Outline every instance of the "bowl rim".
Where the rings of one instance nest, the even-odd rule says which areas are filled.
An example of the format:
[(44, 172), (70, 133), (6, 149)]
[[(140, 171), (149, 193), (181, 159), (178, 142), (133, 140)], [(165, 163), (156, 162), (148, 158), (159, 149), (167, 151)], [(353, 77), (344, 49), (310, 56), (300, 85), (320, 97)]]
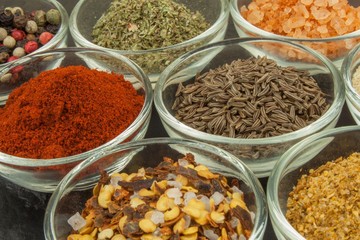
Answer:
[(70, 28), (70, 33), (75, 42), (82, 46), (84, 46), (106, 50), (110, 50), (116, 52), (127, 55), (129, 54), (136, 55), (153, 53), (170, 50), (174, 49), (181, 48), (188, 46), (205, 39), (211, 34), (218, 31), (223, 28), (223, 24), (227, 24), (230, 13), (229, 8), (229, 0), (218, 0), (221, 4), (221, 8), (220, 13), (218, 17), (214, 23), (207, 29), (199, 35), (186, 41), (182, 42), (176, 44), (161, 48), (157, 48), (145, 50), (122, 50), (107, 48), (98, 45), (93, 43), (85, 38), (80, 32), (77, 23), (76, 19), (79, 12), (82, 8), (82, 5), (88, 0), (79, 0), (73, 9), (70, 15), (69, 25), (73, 27)]
[[(360, 37), (360, 29), (343, 35), (333, 37), (323, 38), (298, 38), (275, 34), (271, 32), (266, 31), (253, 25), (249, 22), (240, 14), (240, 10), (238, 4), (238, 0), (231, 0), (230, 5), (230, 12), (235, 26), (239, 24), (240, 25), (248, 31), (252, 33), (255, 33), (259, 35), (264, 37), (279, 38), (290, 41), (314, 42), (325, 42), (336, 41), (347, 40), (350, 38), (355, 38)], [(244, 6), (246, 5), (241, 5)]]
[(66, 39), (68, 33), (69, 25), (69, 16), (67, 11), (64, 7), (59, 1), (55, 0), (38, 0), (41, 2), (45, 2), (52, 5), (54, 7), (58, 10), (59, 10), (61, 16), (61, 20), (60, 27), (58, 31), (51, 40), (44, 45), (39, 48), (35, 51), (24, 56), (11, 62), (0, 64), (0, 68), (7, 67), (10, 63), (19, 61), (21, 59), (27, 56), (33, 55), (43, 51), (46, 51), (53, 48), (59, 43), (61, 43), (61, 40)]
[(50, 56), (53, 54), (71, 52), (69, 53), (88, 52), (93, 52), (121, 60), (123, 62), (133, 70), (141, 77), (141, 81), (144, 86), (144, 103), (142, 108), (135, 120), (122, 132), (113, 139), (95, 148), (85, 152), (65, 157), (49, 159), (36, 159), (19, 157), (0, 152), (0, 164), (4, 163), (9, 165), (25, 167), (47, 167), (60, 165), (64, 165), (82, 160), (90, 156), (100, 150), (111, 146), (125, 140), (137, 131), (146, 121), (151, 114), (153, 99), (153, 92), (151, 83), (148, 77), (138, 65), (130, 59), (115, 52), (104, 50), (79, 47), (68, 47), (66, 48), (60, 48), (43, 51), (31, 55), (27, 55), (17, 61), (12, 62), (4, 68), (0, 68), (0, 75), (7, 73), (9, 69), (15, 67), (30, 61), (39, 57)]
[(286, 170), (293, 157), (297, 155), (299, 151), (300, 151), (310, 145), (315, 141), (326, 137), (330, 137), (341, 133), (345, 133), (355, 131), (360, 131), (360, 126), (352, 125), (325, 130), (310, 136), (299, 142), (287, 150), (280, 158), (276, 163), (268, 179), (267, 188), (267, 199), (269, 210), (269, 214), (273, 225), (277, 225), (275, 228), (284, 236), (290, 239), (294, 239), (305, 240), (305, 238), (298, 233), (287, 220), (280, 208), (278, 195), (277, 194), (279, 190), (278, 185)]
[(44, 232), (46, 239), (56, 239), (53, 235), (55, 231), (54, 217), (55, 215), (57, 204), (62, 196), (67, 194), (69, 190), (67, 189), (72, 179), (74, 179), (81, 170), (91, 165), (101, 158), (113, 153), (155, 144), (176, 144), (187, 147), (200, 149), (204, 151), (210, 152), (222, 158), (224, 158), (237, 168), (237, 172), (239, 172), (245, 177), (243, 181), (250, 187), (255, 196), (256, 214), (253, 231), (250, 240), (261, 239), (266, 229), (268, 217), (268, 211), (265, 193), (261, 184), (252, 171), (240, 160), (235, 156), (224, 150), (215, 146), (205, 143), (193, 140), (167, 137), (160, 137), (158, 138), (148, 138), (137, 141), (129, 142), (115, 146), (111, 148), (103, 149), (80, 163), (67, 173), (65, 177), (60, 182), (53, 193), (49, 201), (45, 212), (44, 221)]
[(360, 47), (360, 43), (359, 43), (352, 49), (344, 59), (344, 60), (341, 67), (342, 76), (344, 80), (345, 84), (346, 97), (350, 100), (353, 105), (360, 105), (360, 93), (357, 92), (353, 86), (352, 82), (353, 70), (355, 70), (360, 67), (360, 62), (357, 63), (359, 64), (355, 67), (357, 68), (352, 67), (353, 64), (356, 59), (354, 58), (359, 56)]
[[(269, 38), (247, 38), (238, 38), (228, 39), (209, 44), (206, 45), (193, 50), (181, 56), (169, 65), (161, 74), (155, 86), (154, 93), (154, 103), (157, 110), (162, 121), (164, 121), (172, 127), (181, 128), (183, 133), (193, 138), (205, 141), (212, 142), (232, 144), (261, 145), (266, 145), (270, 144), (283, 143), (287, 141), (299, 139), (307, 136), (312, 133), (310, 130), (314, 129), (318, 131), (325, 127), (340, 114), (343, 105), (345, 101), (345, 93), (343, 81), (339, 72), (333, 64), (328, 58), (312, 49), (303, 45), (279, 39)], [(271, 42), (285, 44), (295, 47), (309, 53), (322, 62), (333, 76), (334, 90), (334, 98), (333, 102), (327, 111), (318, 119), (305, 127), (295, 131), (277, 136), (272, 137), (252, 139), (242, 138), (233, 138), (216, 135), (203, 132), (190, 127), (179, 121), (171, 114), (167, 110), (162, 99), (163, 98), (162, 93), (163, 88), (167, 86), (166, 82), (170, 75), (173, 69), (182, 64), (182, 62), (195, 55), (209, 49), (232, 45), (239, 44), (255, 43), (257, 42)]]

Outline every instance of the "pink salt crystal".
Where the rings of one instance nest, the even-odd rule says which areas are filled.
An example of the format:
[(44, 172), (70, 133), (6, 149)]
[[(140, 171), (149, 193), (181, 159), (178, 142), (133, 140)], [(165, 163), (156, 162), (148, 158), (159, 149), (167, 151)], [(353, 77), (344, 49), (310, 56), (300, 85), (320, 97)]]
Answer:
[(329, 11), (325, 8), (318, 8), (314, 6), (313, 5), (310, 9), (311, 13), (316, 20), (323, 20), (327, 18), (331, 15), (330, 11)]
[(314, 0), (314, 5), (320, 7), (327, 7), (328, 3), (327, 0)]
[(322, 25), (318, 27), (317, 26), (317, 31), (321, 34), (323, 34), (328, 33), (328, 29), (326, 25)]
[(346, 33), (346, 28), (344, 28), (345, 24), (343, 20), (340, 18), (337, 17), (333, 18), (330, 22), (331, 27), (336, 31), (338, 35), (344, 35), (342, 34)]
[(296, 16), (295, 17), (289, 18), (289, 21), (291, 22), (291, 26), (292, 28), (296, 28), (303, 27), (304, 26), (306, 21), (304, 17)]
[(313, 0), (301, 0), (300, 2), (303, 4), (308, 6), (312, 4), (313, 2)]
[(339, 0), (328, 0), (328, 4), (330, 7), (335, 5), (335, 4), (339, 3)]
[(310, 14), (306, 7), (304, 6), (306, 5), (300, 4), (299, 4), (297, 9), (300, 14), (301, 12), (301, 15), (305, 18), (309, 18)]
[(249, 14), (247, 19), (250, 23), (255, 24), (256, 24), (262, 21), (264, 17), (264, 12), (262, 12), (257, 10), (255, 11), (254, 11)]
[(354, 22), (355, 18), (353, 14), (351, 13), (349, 13), (345, 22), (345, 25), (349, 26), (350, 25)]
[(248, 9), (254, 11), (255, 10), (259, 10), (259, 8), (256, 2), (252, 2), (248, 5)]
[(287, 14), (288, 14), (293, 10), (289, 7), (285, 7), (284, 9), (284, 13)]

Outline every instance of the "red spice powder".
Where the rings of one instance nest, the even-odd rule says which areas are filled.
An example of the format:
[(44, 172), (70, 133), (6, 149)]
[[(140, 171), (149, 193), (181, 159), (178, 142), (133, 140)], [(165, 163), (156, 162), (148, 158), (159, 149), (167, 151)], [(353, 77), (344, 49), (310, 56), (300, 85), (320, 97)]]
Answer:
[(113, 139), (127, 128), (138, 115), (142, 108), (145, 96), (139, 95), (130, 82), (124, 80), (122, 75), (104, 72), (80, 66), (69, 66), (45, 71), (22, 85), (11, 93), (5, 107), (0, 110), (0, 151), (12, 155), (29, 158), (44, 159), (63, 157), (78, 154), (95, 148)]

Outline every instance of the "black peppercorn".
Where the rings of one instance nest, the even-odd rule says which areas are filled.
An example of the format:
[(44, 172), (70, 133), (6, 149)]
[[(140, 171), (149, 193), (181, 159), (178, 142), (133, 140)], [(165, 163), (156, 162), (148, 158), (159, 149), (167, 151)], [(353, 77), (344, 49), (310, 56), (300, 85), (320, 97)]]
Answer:
[(11, 26), (13, 23), (14, 16), (11, 11), (7, 10), (3, 10), (0, 14), (0, 26), (3, 27)]
[(0, 46), (0, 53), (3, 52), (10, 53), (13, 51), (11, 49), (5, 46)]
[(60, 25), (55, 25), (49, 24), (45, 26), (46, 31), (51, 32), (49, 33), (55, 34), (57, 33), (60, 27)]
[(24, 15), (15, 15), (13, 21), (13, 26), (16, 28), (25, 28), (27, 21), (27, 17)]
[(25, 45), (27, 41), (27, 39), (22, 39), (24, 40), (17, 41), (16, 46), (16, 47), (20, 47), (24, 48)]

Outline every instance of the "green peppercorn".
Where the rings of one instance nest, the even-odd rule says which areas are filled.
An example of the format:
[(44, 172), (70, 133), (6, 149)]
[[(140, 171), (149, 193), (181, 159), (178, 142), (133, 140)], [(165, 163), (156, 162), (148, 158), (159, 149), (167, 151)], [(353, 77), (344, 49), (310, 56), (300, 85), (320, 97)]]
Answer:
[(13, 7), (11, 10), (11, 12), (15, 15), (24, 15), (24, 10), (20, 7)]
[(32, 20), (28, 20), (30, 21), (27, 21), (25, 28), (25, 31), (28, 33), (36, 33), (38, 29), (36, 22)]
[(46, 18), (47, 22), (49, 22), (51, 24), (55, 25), (59, 25), (61, 21), (61, 15), (59, 11), (55, 9), (50, 9), (50, 10), (46, 12)]
[(2, 28), (0, 28), (0, 41), (2, 41), (8, 36), (7, 31), (6, 29)]
[(47, 21), (46, 19), (46, 15), (45, 11), (41, 10), (37, 10), (36, 12), (35, 10), (34, 16), (34, 20), (37, 24), (37, 25), (41, 27), (45, 25)]

